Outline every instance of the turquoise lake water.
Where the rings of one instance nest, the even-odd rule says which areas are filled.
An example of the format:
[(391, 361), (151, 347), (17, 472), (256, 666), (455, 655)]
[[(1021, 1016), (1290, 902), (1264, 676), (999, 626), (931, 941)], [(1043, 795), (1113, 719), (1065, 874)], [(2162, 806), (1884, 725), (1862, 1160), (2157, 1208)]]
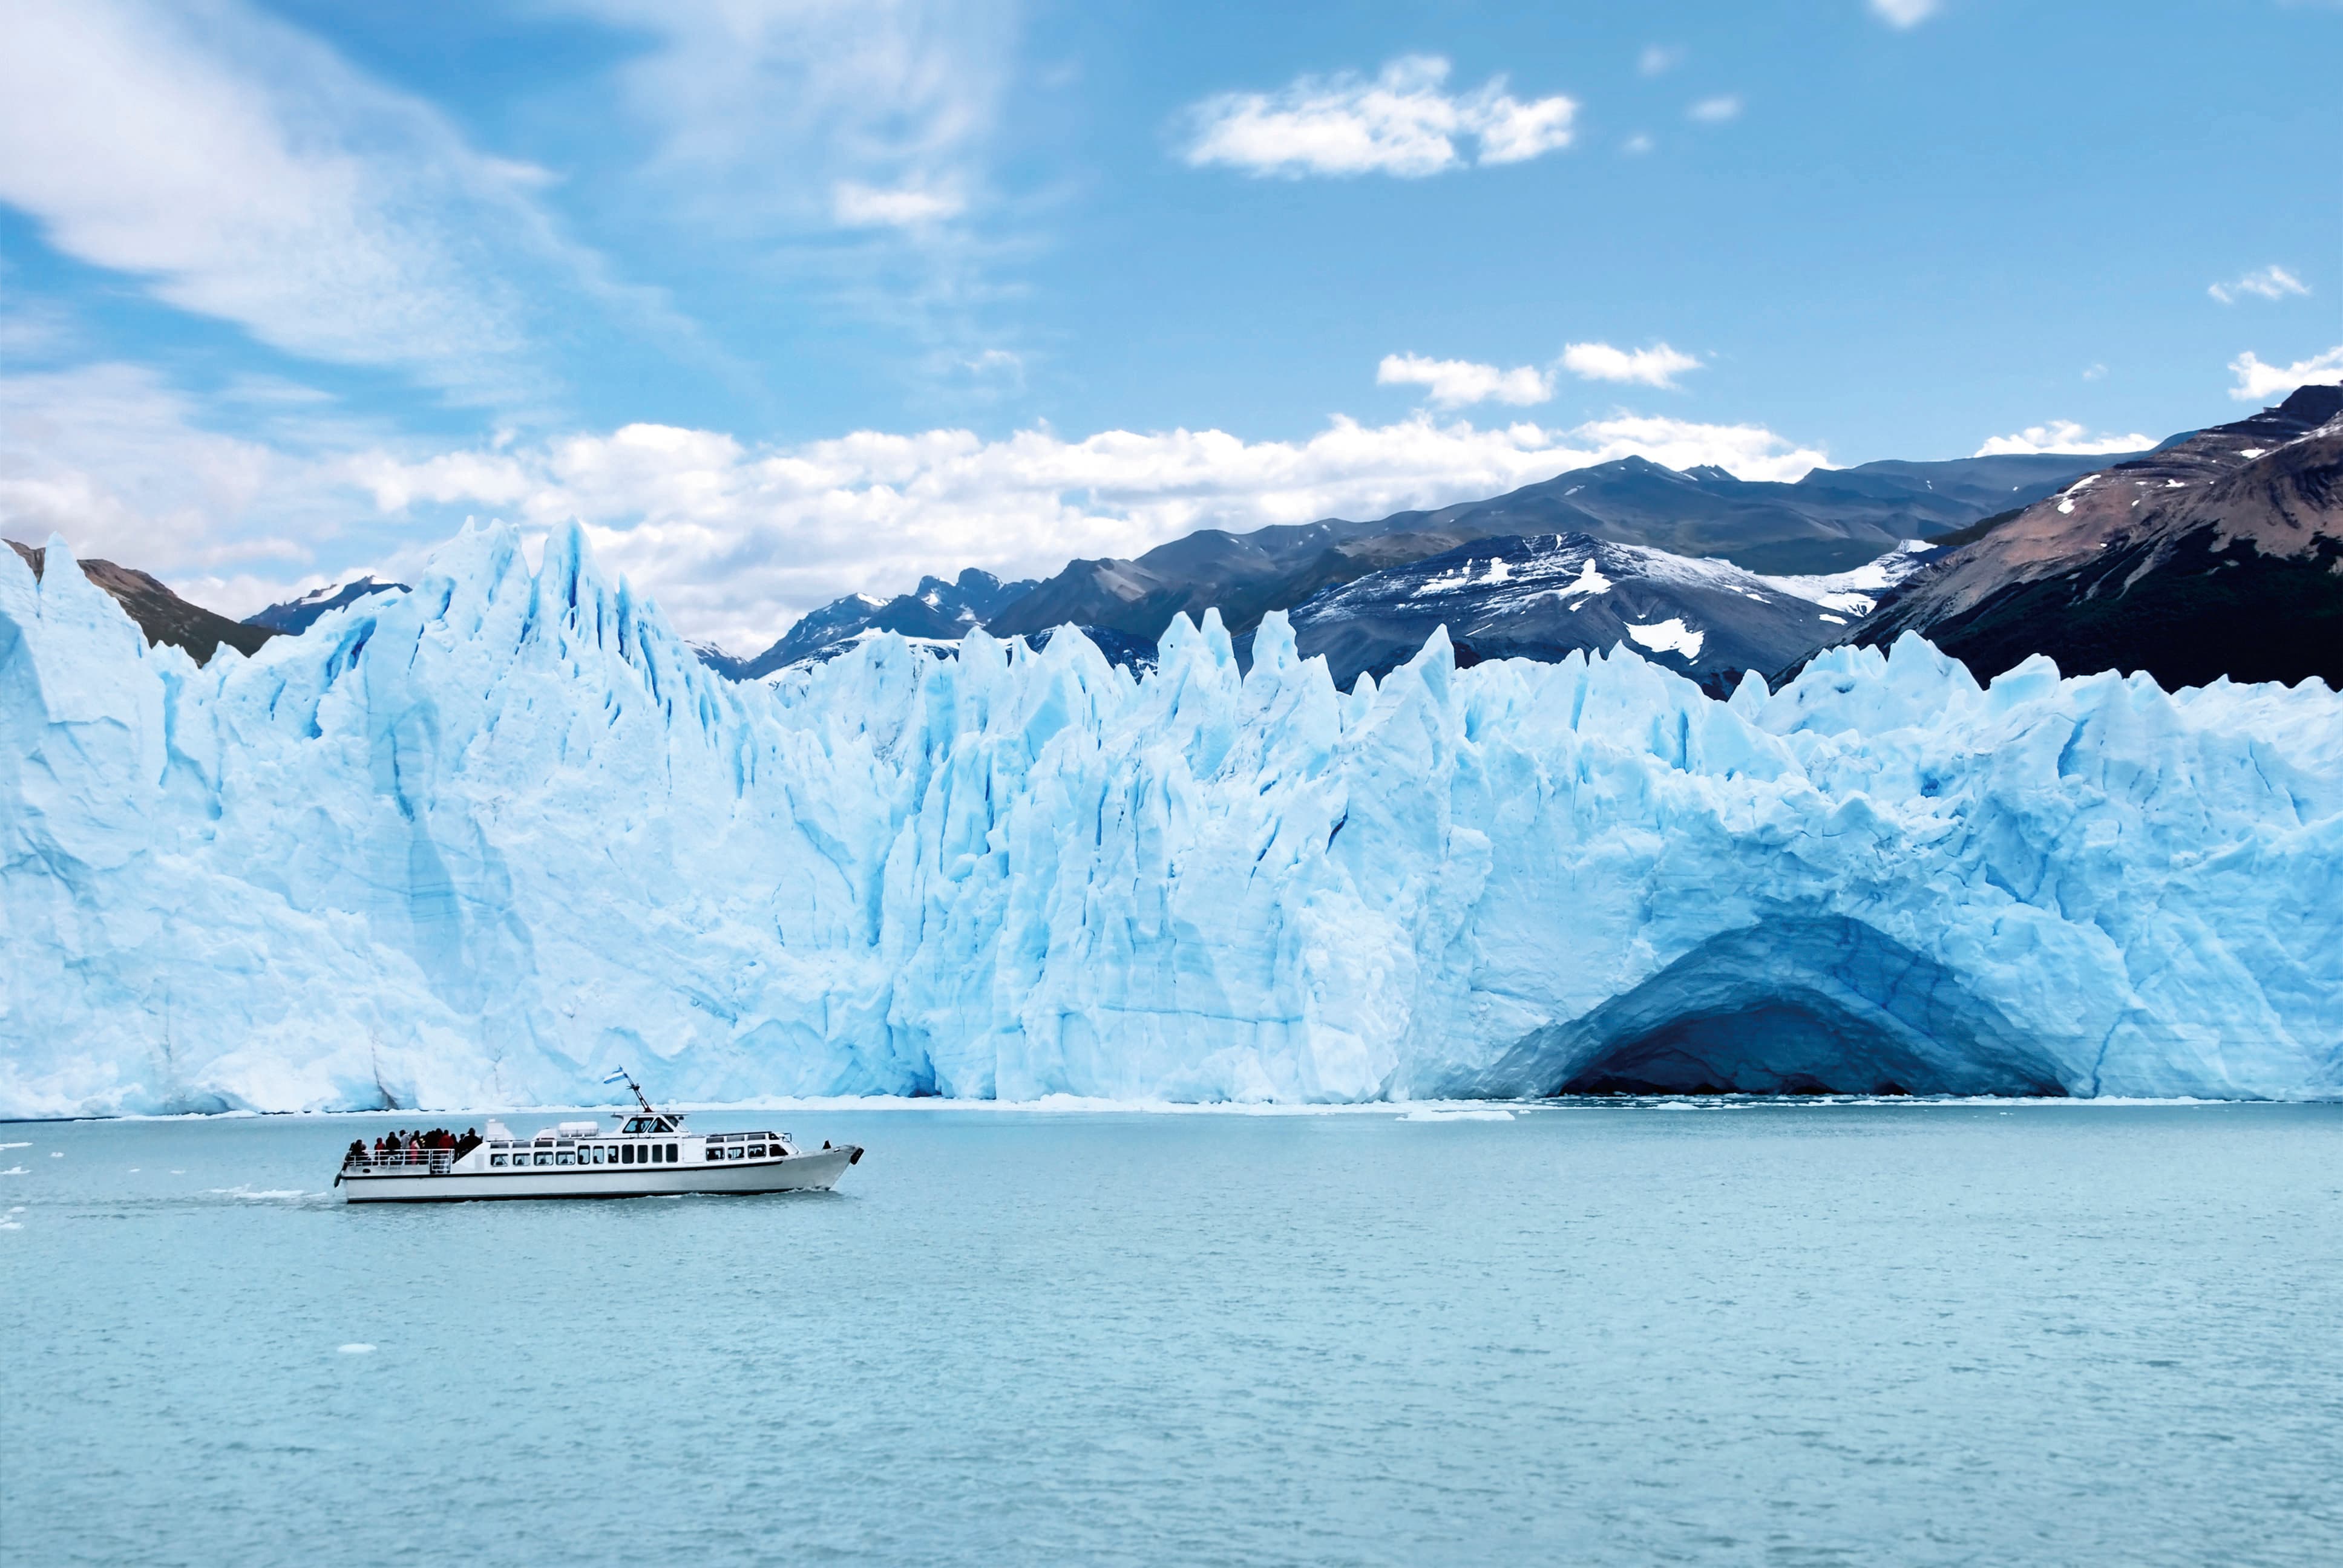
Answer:
[(870, 1147), (837, 1196), (345, 1208), (327, 1189), (341, 1148), (415, 1115), (0, 1126), (0, 1560), (14, 1564), (536, 1564), (2321, 1563), (2343, 1563), (2343, 1107), (1823, 1104), (1556, 1106), (1496, 1121), (1405, 1121), (1396, 1115), (1072, 1114), (962, 1110), (699, 1114), (699, 1131), (773, 1126)]

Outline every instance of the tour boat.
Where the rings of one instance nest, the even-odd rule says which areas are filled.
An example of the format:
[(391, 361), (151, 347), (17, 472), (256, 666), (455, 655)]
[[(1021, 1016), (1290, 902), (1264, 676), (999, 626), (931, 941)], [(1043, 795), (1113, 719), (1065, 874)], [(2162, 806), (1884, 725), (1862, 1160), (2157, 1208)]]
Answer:
[(767, 1131), (691, 1134), (681, 1113), (658, 1111), (628, 1078), (641, 1111), (622, 1117), (613, 1131), (598, 1121), (562, 1121), (523, 1141), (490, 1118), (486, 1138), (463, 1140), (452, 1148), (411, 1147), (378, 1155), (364, 1144), (353, 1148), (336, 1180), (348, 1202), (442, 1201), (498, 1199), (624, 1197), (695, 1193), (746, 1194), (830, 1190), (864, 1151), (851, 1143), (804, 1150), (785, 1133)]

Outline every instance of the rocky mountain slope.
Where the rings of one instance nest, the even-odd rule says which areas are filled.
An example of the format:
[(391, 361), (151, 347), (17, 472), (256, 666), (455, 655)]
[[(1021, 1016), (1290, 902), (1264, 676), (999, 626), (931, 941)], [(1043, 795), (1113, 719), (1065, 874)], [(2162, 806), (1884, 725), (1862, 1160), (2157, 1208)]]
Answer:
[[(1595, 653), (1622, 645), (1723, 695), (1747, 671), (1775, 671), (1832, 641), (1870, 608), (1870, 597), (1851, 578), (1762, 577), (1722, 560), (1693, 558), (1576, 534), (1487, 538), (1407, 566), (1392, 568), (1314, 596), (1292, 612), (1291, 623), (1301, 657), (1324, 656), (1337, 685), (1347, 689), (1361, 672), (1380, 677), (1414, 656), (1436, 629), (1445, 625), (1462, 667), (1488, 658), (1521, 657), (1554, 663), (1573, 652)], [(1898, 551), (1875, 573), (1881, 587), (1916, 555)]]
[[(223, 642), (248, 656), (277, 633), (277, 628), (239, 622), (185, 600), (150, 574), (94, 558), (79, 563), (83, 574), (119, 603), (152, 644), (168, 644), (184, 649), (200, 665), (207, 663)], [(45, 571), (45, 548), (9, 540), (9, 547), (31, 568), (36, 581)]]
[(2343, 387), (2305, 387), (2275, 408), (2199, 433), (2147, 457), (2093, 470), (2056, 495), (1996, 521), (1906, 583), (1846, 639), (1880, 647), (1916, 630), (1986, 679), (2040, 652), (2069, 674), (2144, 670), (2169, 689), (2219, 678), (2293, 682), (2312, 676), (2343, 687)]
[(1023, 597), (1037, 585), (1030, 579), (1004, 583), (990, 573), (970, 568), (950, 582), (926, 576), (912, 592), (885, 600), (870, 595), (850, 595), (806, 615), (761, 653), (742, 660), (705, 644), (695, 647), (702, 661), (734, 679), (757, 679), (794, 666), (824, 661), (853, 648), (873, 635), (890, 632), (912, 640), (954, 645), (970, 629), (983, 625), (1002, 608)]
[(244, 625), (279, 633), (299, 633), (325, 614), (376, 594), (407, 590), (407, 584), (379, 580), (368, 575), (334, 588), (321, 588), (290, 600), (275, 603), (244, 620)]
[[(2054, 492), (2096, 461), (2066, 454), (1919, 462), (1889, 461), (1812, 473), (1795, 484), (1745, 481), (1716, 467), (1679, 472), (1639, 457), (1593, 466), (1494, 498), (1362, 521), (1335, 518), (1238, 533), (1204, 528), (1133, 558), (1076, 560), (1051, 578), (1003, 598), (975, 620), (995, 635), (1037, 637), (1065, 624), (1081, 628), (1121, 663), (1131, 649), (1151, 651), (1175, 615), (1217, 610), (1231, 631), (1242, 637), (1269, 610), (1292, 608), (1328, 589), (1442, 556), (1477, 540), (1569, 533), (1689, 557), (1723, 558), (1749, 570), (1804, 574), (1850, 570), (1895, 550), (1901, 540), (1937, 536)], [(853, 634), (876, 627), (918, 637), (956, 638), (963, 629), (928, 628), (916, 611), (898, 616), (893, 608), (926, 594), (930, 578), (919, 594), (887, 602), (851, 597), (813, 612), (769, 653), (749, 661), (702, 649), (712, 667), (743, 678), (853, 647)]]

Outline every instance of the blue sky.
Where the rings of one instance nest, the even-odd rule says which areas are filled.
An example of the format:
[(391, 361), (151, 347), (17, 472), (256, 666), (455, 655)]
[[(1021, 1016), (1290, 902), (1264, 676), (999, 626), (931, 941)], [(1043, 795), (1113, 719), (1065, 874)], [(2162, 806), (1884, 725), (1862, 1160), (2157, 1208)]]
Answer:
[(405, 572), (466, 517), (503, 517), (535, 533), (571, 517), (691, 635), (758, 646), (813, 604), (975, 564), (1021, 576), (1213, 525), (1241, 528), (1476, 498), (1625, 451), (1787, 478), (1817, 463), (2126, 442), (2230, 417), (2300, 380), (2343, 377), (2343, 209), (2333, 158), (2343, 4), (2279, 0), (1805, 0), (1801, 5), (952, 4), (943, 0), (533, 0), (443, 6), (15, 0), (0, 34), (0, 531), (125, 559), (236, 612), (367, 567)]

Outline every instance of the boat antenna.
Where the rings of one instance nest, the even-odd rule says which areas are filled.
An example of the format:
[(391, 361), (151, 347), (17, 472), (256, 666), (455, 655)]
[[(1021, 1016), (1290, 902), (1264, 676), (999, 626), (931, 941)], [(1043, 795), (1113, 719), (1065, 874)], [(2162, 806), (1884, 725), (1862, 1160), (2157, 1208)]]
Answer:
[(606, 1076), (602, 1081), (606, 1085), (624, 1081), (646, 1114), (656, 1114), (655, 1111), (644, 1095), (639, 1086), (621, 1066)]

